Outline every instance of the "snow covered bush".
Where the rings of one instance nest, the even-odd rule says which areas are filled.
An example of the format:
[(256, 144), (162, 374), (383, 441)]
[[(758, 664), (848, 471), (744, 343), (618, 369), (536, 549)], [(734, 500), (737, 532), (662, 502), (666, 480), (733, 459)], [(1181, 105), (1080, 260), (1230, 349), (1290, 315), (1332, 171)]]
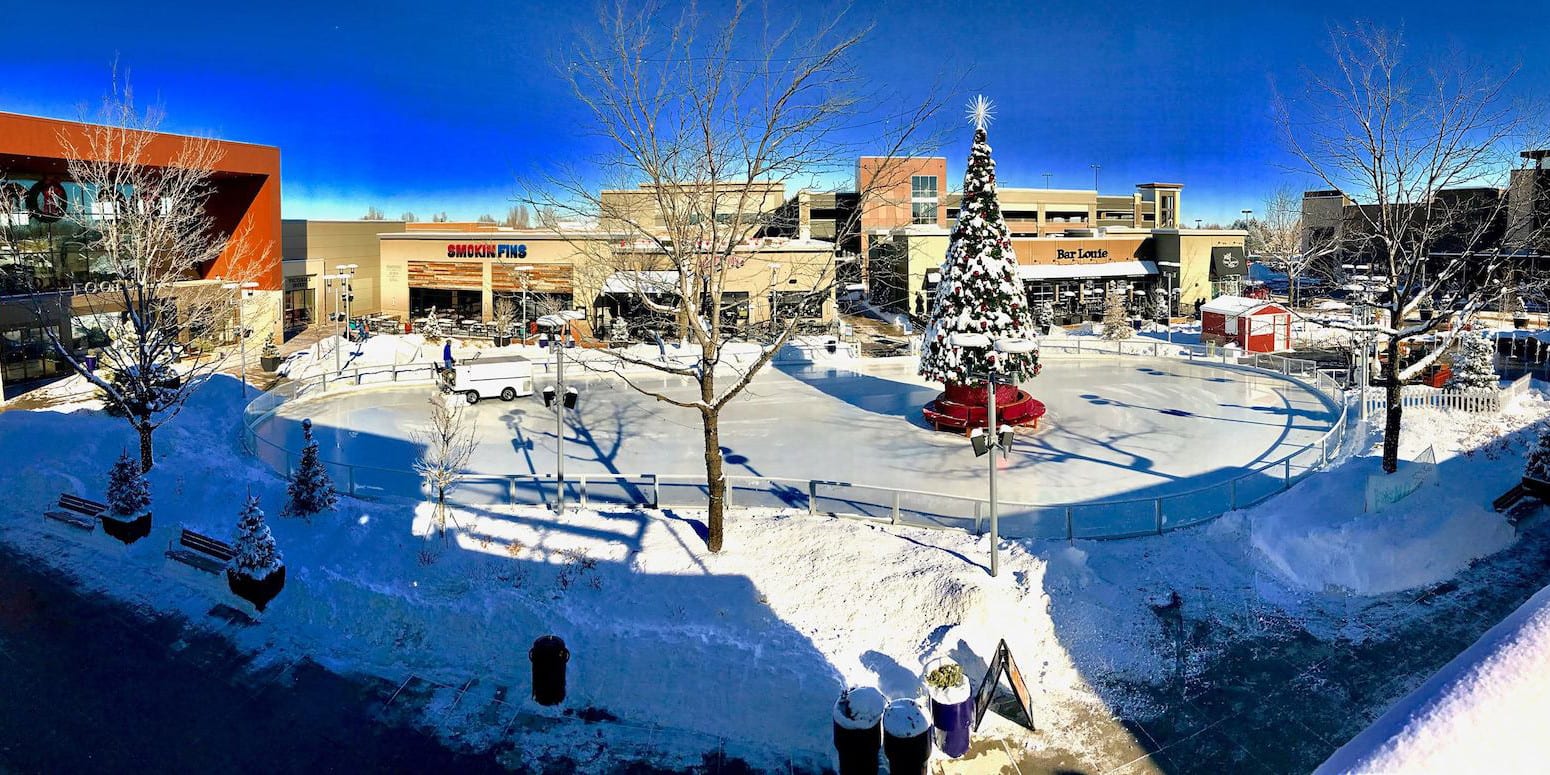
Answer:
[(1106, 295), (1102, 334), (1103, 338), (1111, 340), (1121, 340), (1129, 338), (1133, 335), (1134, 330), (1129, 321), (1123, 295), (1117, 288), (1110, 287)]
[(132, 458), (126, 450), (120, 456), (111, 470), (109, 482), (106, 491), (109, 509), (115, 515), (129, 517), (143, 515), (151, 504), (151, 498), (148, 481), (144, 477), (139, 461)]
[(1523, 475), (1524, 477), (1541, 481), (1550, 481), (1550, 424), (1541, 429), (1536, 446), (1528, 454)]
[(283, 559), (265, 522), (259, 499), (255, 496), (249, 496), (239, 519), (238, 532), (235, 543), (235, 555), (231, 563), (232, 570), (242, 576), (255, 580), (262, 580), (284, 567)]
[(422, 326), (422, 332), (426, 342), (431, 343), (439, 342), (445, 335), (442, 321), (437, 312), (436, 307), (431, 307), (428, 312), (425, 321)]
[(1036, 308), (1036, 325), (1040, 333), (1047, 333), (1054, 325), (1055, 314), (1052, 301), (1045, 300), (1040, 302)]
[(1002, 383), (1022, 382), (1033, 376), (1035, 359), (1033, 353), (1001, 353), (985, 347), (964, 347), (951, 343), (952, 334), (982, 334), (994, 339), (1006, 338), (1025, 339), (1034, 337), (1033, 323), (1007, 227), (999, 207), (995, 181), (995, 168), (982, 117), (978, 121), (966, 169), (960, 211), (943, 264), (930, 322), (924, 334), (919, 374), (937, 382), (964, 384), (975, 380), (975, 376), (993, 372)]
[(1496, 388), (1499, 384), (1499, 379), (1494, 366), (1495, 346), (1492, 340), (1483, 336), (1467, 336), (1461, 338), (1459, 348), (1453, 356), (1451, 364), (1451, 374), (1445, 386), (1449, 389), (1469, 389)]
[(319, 446), (312, 433), (312, 421), (306, 418), (302, 422), (304, 444), (299, 464), (292, 474), (287, 488), (288, 501), (281, 515), (309, 518), (316, 513), (335, 508), (338, 498), (326, 468), (319, 459)]

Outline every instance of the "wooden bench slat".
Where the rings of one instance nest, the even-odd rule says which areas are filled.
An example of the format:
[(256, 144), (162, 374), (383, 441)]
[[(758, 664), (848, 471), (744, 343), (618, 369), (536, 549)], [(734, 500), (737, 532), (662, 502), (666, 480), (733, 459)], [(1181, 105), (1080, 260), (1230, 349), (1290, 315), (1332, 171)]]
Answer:
[(71, 512), (49, 510), (44, 512), (45, 518), (55, 520), (75, 528), (90, 532), (95, 531), (96, 521)]
[(220, 574), (235, 555), (235, 550), (229, 544), (182, 527), (178, 538), (166, 551), (166, 556), (208, 573)]
[(213, 574), (219, 574), (225, 570), (226, 563), (204, 554), (180, 549), (166, 551), (166, 557), (182, 562), (195, 568)]
[(108, 507), (104, 504), (66, 493), (62, 493), (58, 501), (58, 506), (63, 509), (95, 518), (106, 512)]

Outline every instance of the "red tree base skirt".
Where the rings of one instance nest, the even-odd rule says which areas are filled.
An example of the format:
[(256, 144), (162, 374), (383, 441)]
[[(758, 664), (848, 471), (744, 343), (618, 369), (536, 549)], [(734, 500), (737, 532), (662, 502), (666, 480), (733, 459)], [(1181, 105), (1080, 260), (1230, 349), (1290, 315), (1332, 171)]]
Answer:
[[(947, 429), (958, 430), (986, 427), (987, 391), (985, 384), (967, 385), (948, 383), (945, 391), (923, 408), (923, 416), (939, 430)], [(1000, 424), (1037, 427), (1039, 419), (1046, 413), (1046, 406), (1015, 385), (997, 385), (997, 419)]]

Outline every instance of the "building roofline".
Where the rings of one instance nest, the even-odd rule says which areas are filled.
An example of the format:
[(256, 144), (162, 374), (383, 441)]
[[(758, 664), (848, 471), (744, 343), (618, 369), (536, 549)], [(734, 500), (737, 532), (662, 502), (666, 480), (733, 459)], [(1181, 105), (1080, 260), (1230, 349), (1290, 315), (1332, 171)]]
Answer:
[[(196, 140), (205, 140), (230, 145), (237, 145), (269, 150), (280, 151), (279, 146), (245, 141), (230, 140), (212, 136), (206, 136), (160, 130), (131, 130), (135, 131), (144, 131), (153, 135)], [(82, 127), (101, 127), (110, 126), (99, 122), (82, 121), (6, 111), (0, 111), (0, 119), (11, 118)]]

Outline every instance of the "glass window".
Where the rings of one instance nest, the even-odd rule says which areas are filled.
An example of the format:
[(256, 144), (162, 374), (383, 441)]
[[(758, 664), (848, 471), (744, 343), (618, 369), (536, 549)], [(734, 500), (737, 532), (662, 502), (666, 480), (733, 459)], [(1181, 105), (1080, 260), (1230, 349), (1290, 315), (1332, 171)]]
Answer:
[(911, 199), (937, 199), (937, 176), (927, 176), (913, 175), (911, 179)]
[(937, 205), (933, 202), (916, 202), (912, 204), (912, 224), (933, 224), (937, 223), (936, 213), (937, 211)]

